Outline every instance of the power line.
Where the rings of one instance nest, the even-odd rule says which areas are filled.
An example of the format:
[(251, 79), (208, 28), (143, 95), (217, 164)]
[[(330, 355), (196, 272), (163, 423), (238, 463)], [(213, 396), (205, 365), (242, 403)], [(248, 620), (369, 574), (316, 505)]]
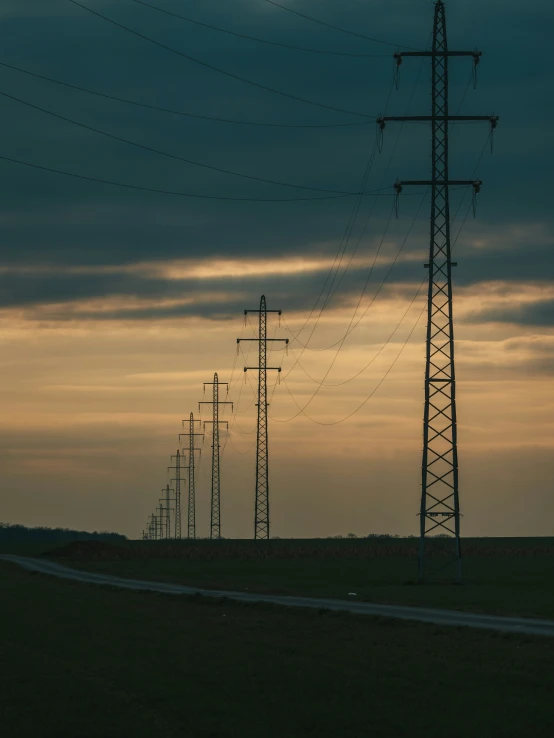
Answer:
[(114, 101), (147, 109), (180, 116), (231, 124), (261, 127), (302, 129), (325, 128), (337, 128), (370, 125), (373, 120), (328, 124), (298, 124), (270, 123), (203, 115), (180, 110), (161, 107), (112, 95), (76, 85), (24, 69), (1, 61), (0, 66), (68, 88)]
[[(147, 192), (200, 199), (226, 201), (249, 202), (266, 202), (270, 203), (285, 202), (296, 202), (336, 199), (353, 196), (348, 194), (328, 195), (324, 195), (316, 197), (290, 198), (257, 198), (224, 196), (208, 195), (152, 188), (135, 185), (83, 175), (37, 164), (30, 162), (0, 155), (0, 159), (12, 163), (48, 172), (92, 182), (111, 185), (123, 188)], [(363, 194), (373, 194), (369, 192)], [(384, 194), (380, 196), (389, 196)]]
[[(313, 418), (306, 413), (303, 408), (299, 406), (290, 389), (286, 380), (286, 376), (282, 379), (288, 392), (296, 406), (299, 408), (299, 412), (287, 419), (280, 419), (271, 417), (271, 420), (277, 422), (290, 422), (302, 414), (312, 422), (321, 425), (335, 425), (346, 421), (364, 407), (367, 402), (372, 398), (388, 376), (406, 347), (418, 324), (426, 310), (427, 305), (425, 304), (418, 316), (409, 334), (397, 355), (383, 377), (369, 395), (351, 413), (339, 420), (326, 423)], [(387, 346), (405, 318), (420, 292), (423, 286), (427, 281), (427, 276), (419, 286), (407, 309), (391, 334), (387, 340), (370, 362), (370, 365)], [(453, 244), (452, 249), (454, 249), (460, 236), (470, 211), (471, 207), (471, 202), (467, 209)], [(465, 196), (465, 194), (456, 211), (455, 218), (457, 217)], [(479, 159), (480, 162), (484, 148)]]
[[(371, 398), (372, 398), (388, 376), (397, 362), (408, 343), (426, 309), (424, 305), (409, 334), (398, 353), (384, 375), (370, 394), (364, 400), (359, 406), (348, 415), (337, 421), (328, 422), (319, 421), (307, 415), (301, 407), (299, 414), (287, 420), (279, 420), (275, 418), (270, 418), (276, 422), (287, 422), (295, 418), (301, 413), (305, 415), (308, 419), (317, 424), (322, 425), (336, 425), (346, 421), (364, 407)], [(283, 378), (283, 382), (295, 404), (297, 404), (288, 386), (286, 378)]]
[(193, 24), (240, 38), (288, 49), (314, 53), (352, 57), (365, 57), (382, 58), (388, 56), (383, 54), (372, 54), (345, 52), (331, 51), (309, 48), (301, 46), (282, 43), (259, 38), (226, 29), (203, 22), (191, 18), (162, 8), (140, 0), (131, 0), (131, 1), (167, 15), (180, 19)]
[[(361, 198), (358, 198), (354, 204), (346, 226), (342, 236), (340, 245), (330, 270), (315, 302), (310, 311), (308, 317), (301, 328), (297, 331), (296, 335), (299, 335), (307, 326), (316, 308), (326, 289), (330, 278), (331, 282), (327, 290), (327, 296), (324, 300), (322, 305), (316, 318), (308, 342), (312, 336), (315, 330), (328, 301), (335, 280), (341, 265), (359, 210), (361, 203)], [(362, 179), (361, 190), (365, 188), (370, 173), (372, 168), (377, 150), (377, 139), (375, 139)], [(390, 99), (394, 83), (393, 81), (389, 90), (385, 104), (385, 110), (387, 109)]]
[[(356, 374), (348, 380), (338, 383), (329, 383), (321, 382), (313, 377), (309, 373), (299, 361), (305, 349), (312, 351), (325, 351), (333, 348), (340, 344), (342, 345), (343, 337), (329, 346), (321, 348), (312, 348), (307, 345), (312, 336), (314, 331), (311, 332), (308, 342), (304, 344), (299, 341), (298, 336), (306, 326), (308, 321), (306, 321), (300, 330), (293, 333), (286, 325), (287, 329), (293, 336), (293, 341), (296, 340), (302, 347), (301, 353), (285, 376), (289, 375), (297, 363), (308, 378), (320, 385), (329, 387), (340, 386), (349, 382), (356, 378), (368, 368), (372, 361)], [(365, 316), (377, 297), (383, 287), (396, 263), (406, 243), (415, 223), (425, 199), (425, 194), (419, 205), (406, 234), (396, 255), (390, 267), (372, 299), (369, 304), (353, 325), (349, 328), (344, 338), (354, 330)], [(335, 288), (333, 294), (337, 291), (352, 261), (359, 246), (371, 215), (371, 211), (366, 220), (364, 227), (348, 263)], [(415, 83), (410, 96), (406, 110), (407, 113), (412, 102), (416, 87), (421, 74), (423, 64), (421, 62)], [(469, 78), (462, 97), (458, 107), (458, 114), (462, 107), (473, 77), (473, 72)], [(398, 144), (402, 128), (401, 124), (386, 170), (388, 171)], [(363, 297), (376, 262), (380, 247), (379, 247), (362, 291)], [(474, 174), (480, 162), (489, 139), (487, 139), (476, 164)], [(322, 309), (326, 307), (332, 296), (331, 294)], [(459, 207), (455, 217), (456, 218), (459, 211)], [(358, 310), (357, 306), (354, 316)], [(380, 242), (382, 246), (383, 238)]]
[[(403, 239), (399, 248), (389, 268), (371, 300), (354, 324), (353, 322), (366, 290), (380, 250), (384, 239), (384, 235), (377, 251), (372, 265), (356, 307), (351, 323), (344, 336), (336, 342), (327, 347), (319, 349), (309, 349), (315, 351), (324, 351), (329, 350), (343, 344), (345, 338), (349, 336), (365, 316), (375, 301), (385, 285), (397, 262), (400, 255), (403, 250), (423, 205), (427, 193), (425, 193), (420, 202), (416, 212)], [(330, 387), (340, 386), (349, 382), (356, 378), (367, 369), (372, 362), (371, 361), (361, 370), (348, 380), (338, 383), (327, 383), (317, 380), (310, 375), (302, 365), (299, 358), (285, 376), (288, 376), (297, 363), (303, 371), (311, 380), (323, 386)]]
[[(352, 216), (343, 236), (343, 242), (346, 236), (346, 241), (340, 261), (328, 291), (328, 295), (323, 304), (315, 321), (314, 326), (301, 352), (297, 364), (305, 349), (309, 348), (307, 345), (313, 336), (323, 312), (338, 289), (351, 263), (360, 244), (372, 214), (376, 201), (375, 200), (366, 220), (360, 236), (347, 265), (337, 285), (331, 294), (331, 291), (336, 278), (353, 229), (361, 201), (360, 199), (355, 203)], [(301, 328), (296, 333), (294, 340), (299, 341), (297, 337), (307, 326), (318, 302), (322, 295), (330, 275), (329, 274), (312, 310)], [(400, 127), (391, 155), (381, 179), (382, 184), (389, 169), (400, 138), (402, 127)], [(406, 109), (408, 111), (414, 96), (422, 70), (423, 64), (421, 64), (416, 77)], [(385, 104), (385, 110), (387, 109), (395, 82), (393, 78)], [(373, 155), (378, 147), (377, 138), (374, 145)], [(431, 36), (430, 34), (426, 46), (428, 46)], [(334, 348), (340, 341), (332, 345)], [(365, 185), (360, 189), (364, 189)]]
[[(340, 386), (349, 382), (356, 378), (368, 368), (388, 344), (402, 323), (418, 295), (423, 285), (427, 280), (427, 276), (418, 288), (408, 308), (391, 334), (383, 346), (364, 368), (347, 381), (335, 384), (325, 384), (325, 380), (336, 359), (348, 332), (338, 343), (341, 344), (322, 382), (319, 382), (309, 375), (300, 362), (298, 357), (289, 371), (283, 377), (287, 390), (300, 411), (286, 420), (271, 419), (277, 422), (288, 422), (295, 419), (301, 414), (313, 422), (325, 425), (331, 425), (339, 423), (349, 418), (365, 405), (382, 383), (387, 376), (388, 372), (369, 397), (354, 411), (340, 421), (335, 421), (331, 423), (320, 423), (305, 412), (305, 408), (308, 406), (318, 393), (322, 386)], [(292, 394), (286, 382), (286, 379), (296, 364), (299, 364), (306, 375), (311, 379), (319, 384), (319, 386), (314, 393), (308, 402), (301, 408)], [(456, 246), (468, 216), (471, 205), (470, 203), (452, 245), (452, 251)], [(472, 175), (474, 177), (487, 147), (491, 135), (490, 132), (480, 153)], [(425, 199), (426, 195), (424, 195), (421, 201), (417, 212), (406, 235), (400, 250), (401, 250), (409, 235)], [(467, 191), (467, 189), (459, 204), (453, 219), (452, 224), (457, 218), (460, 210), (463, 204)], [(389, 275), (397, 259), (399, 254), (397, 256), (380, 286), (378, 292), (379, 292)], [(408, 341), (427, 306), (424, 307), (407, 340)], [(356, 324), (362, 319), (373, 302), (378, 293), (377, 293)], [(352, 320), (353, 320), (358, 308), (356, 308)], [(396, 358), (389, 370), (389, 372), (396, 361)], [(403, 347), (398, 356), (402, 353)]]
[(74, 0), (67, 0), (69, 2), (123, 30), (124, 30), (157, 46), (180, 56), (199, 65), (224, 75), (278, 95), (299, 101), (308, 104), (322, 108), (360, 117), (371, 120), (375, 120), (375, 118), (366, 114), (312, 101), (302, 97), (293, 95), (253, 81), (215, 66), (184, 53), (134, 30)]
[(385, 41), (343, 28), (337, 26), (305, 14), (276, 2), (273, 0), (264, 0), (268, 3), (283, 10), (313, 22), (338, 31), (367, 40), (389, 46), (404, 48), (409, 49), (413, 49), (413, 47), (403, 45), (395, 44), (391, 42)]
[[(323, 312), (332, 298), (331, 289), (338, 273), (338, 269), (331, 283), (327, 298), (323, 304), (305, 344), (303, 344), (299, 355), (285, 376), (286, 378), (298, 364), (303, 372), (313, 381), (319, 385), (306, 405), (310, 404), (323, 386), (328, 386), (325, 381), (334, 365), (347, 337), (361, 321), (372, 305), (395, 265), (414, 224), (422, 204), (422, 200), (409, 229), (394, 260), (385, 277), (370, 303), (353, 326), (353, 323), (371, 277), (388, 229), (392, 215), (392, 209), (389, 216), (372, 264), (345, 335), (329, 348), (339, 346), (321, 382), (312, 377), (300, 362), (305, 350), (309, 348), (308, 344), (314, 334)], [(353, 259), (365, 231), (375, 205), (375, 200), (366, 220), (360, 236), (347, 265), (334, 291), (336, 293)], [(402, 129), (400, 129), (392, 152), (381, 180), (381, 185), (392, 162), (393, 157), (397, 147)], [(407, 106), (407, 111), (411, 104), (421, 74), (422, 64), (419, 70)], [(394, 83), (393, 81), (384, 107), (387, 108)], [(307, 320), (295, 337), (299, 343), (298, 335), (307, 326)], [(349, 240), (352, 228), (346, 239)]]
[[(312, 402), (324, 385), (326, 379), (333, 367), (343, 346), (348, 334), (350, 328), (354, 319), (364, 293), (362, 292), (346, 333), (341, 340), (338, 348), (321, 382), (305, 405), (300, 409), (298, 414), (293, 417), (297, 417), (300, 413), (304, 413), (305, 408)], [(381, 246), (385, 237), (394, 209), (394, 204), (387, 221), (381, 241)], [(291, 373), (295, 365), (299, 362), (299, 358), (283, 378), (284, 380)]]
[(83, 123), (57, 113), (7, 93), (0, 90), (0, 95), (8, 99), (15, 101), (63, 121), (67, 122), (84, 129), (123, 143), (125, 143), (155, 154), (196, 166), (218, 172), (251, 180), (298, 189), (309, 190), (339, 194), (359, 195), (359, 193), (341, 191), (315, 187), (307, 187), (290, 183), (259, 177), (217, 167), (193, 160), (139, 143)]

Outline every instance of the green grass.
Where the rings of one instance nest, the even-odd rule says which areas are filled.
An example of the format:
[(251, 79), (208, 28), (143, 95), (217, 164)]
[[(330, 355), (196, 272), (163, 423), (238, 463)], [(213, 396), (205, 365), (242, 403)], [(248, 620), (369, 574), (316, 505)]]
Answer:
[(445, 738), (548, 738), (554, 735), (554, 712), (552, 708), (554, 640), (458, 628), (445, 629), (422, 624), (284, 608), (255, 606), (102, 588), (27, 573), (10, 564), (0, 563), (3, 600), (0, 610), (2, 677), (0, 708), (2, 734), (14, 738), (108, 738), (126, 736), (137, 738), (306, 738), (358, 738), (362, 736)]
[[(530, 617), (554, 618), (554, 550), (551, 539), (477, 539), (465, 542), (467, 550), (482, 553), (464, 557), (464, 585), (438, 584), (414, 585), (417, 563), (413, 556), (399, 556), (397, 551), (415, 544), (408, 539), (390, 542), (378, 539), (374, 541), (270, 541), (267, 551), (275, 556), (252, 558), (255, 545), (253, 541), (212, 543), (208, 541), (154, 542), (129, 542), (107, 554), (110, 558), (65, 558), (62, 563), (80, 568), (135, 578), (182, 583), (203, 588), (325, 597), (350, 598), (349, 592), (356, 592), (355, 599), (381, 603), (434, 607)], [(388, 555), (386, 545), (394, 546), (394, 555)], [(227, 552), (228, 556), (218, 556), (218, 550)], [(113, 558), (119, 550), (124, 558)]]

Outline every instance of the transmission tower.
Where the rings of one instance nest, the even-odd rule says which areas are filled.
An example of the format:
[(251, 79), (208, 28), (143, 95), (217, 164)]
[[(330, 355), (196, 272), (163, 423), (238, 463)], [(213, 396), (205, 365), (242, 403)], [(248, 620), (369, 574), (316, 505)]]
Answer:
[(204, 421), (204, 428), (207, 423), (212, 423), (212, 475), (211, 498), (211, 511), (210, 534), (211, 539), (219, 539), (221, 535), (220, 500), (220, 463), (219, 424), (225, 425), (228, 429), (228, 421), (219, 421), (219, 405), (233, 405), (233, 402), (219, 401), (219, 387), (223, 385), (228, 387), (228, 383), (220, 383), (216, 371), (213, 383), (204, 383), (204, 391), (206, 386), (212, 386), (213, 390), (213, 401), (203, 401), (199, 403), (199, 412), (201, 404), (211, 404), (213, 408), (213, 421)]
[(175, 491), (170, 488), (168, 483), (165, 488), (161, 489), (165, 496), (159, 500), (162, 504), (161, 508), (162, 512), (161, 520), (162, 524), (162, 533), (161, 537), (169, 539), (171, 536), (171, 512), (174, 508), (171, 507), (170, 503), (176, 500), (170, 496), (170, 492)]
[(257, 313), (259, 317), (259, 323), (258, 338), (249, 339), (237, 338), (237, 345), (242, 341), (257, 341), (259, 350), (259, 363), (257, 367), (244, 367), (244, 372), (251, 370), (258, 370), (258, 400), (257, 404), (258, 412), (257, 435), (256, 478), (254, 539), (269, 539), (269, 505), (268, 460), (267, 394), (266, 370), (275, 370), (281, 373), (281, 367), (266, 367), (267, 342), (283, 342), (288, 345), (289, 339), (275, 338), (271, 339), (266, 336), (267, 312), (281, 314), (282, 310), (267, 310), (265, 296), (261, 295), (259, 310), (244, 310), (245, 320), (248, 313)]
[(457, 265), (451, 261), (449, 187), (453, 185), (473, 186), (475, 198), (482, 184), (480, 180), (449, 180), (448, 156), (449, 152), (449, 121), (489, 121), (492, 133), (498, 121), (498, 116), (462, 116), (449, 114), (448, 61), (450, 57), (473, 57), (474, 71), (483, 53), (478, 51), (449, 51), (447, 43), (445, 8), (443, 0), (437, 0), (434, 9), (433, 42), (431, 51), (396, 52), (394, 56), (398, 69), (404, 57), (430, 57), (432, 62), (432, 114), (428, 116), (382, 116), (376, 121), (383, 132), (386, 121), (427, 121), (431, 123), (432, 141), (432, 178), (428, 180), (397, 181), (395, 187), (398, 195), (406, 185), (431, 186), (430, 246), (428, 267), (429, 273), (426, 348), (425, 391), (423, 430), (422, 479), (420, 518), (419, 582), (427, 580), (431, 572), (429, 557), (434, 553), (433, 538), (438, 532), (451, 538), (453, 545), (448, 547), (448, 561), (434, 570), (453, 567), (455, 579), (461, 583), (462, 576), (458, 474), (457, 429), (451, 268)]
[(181, 463), (184, 461), (184, 455), (177, 449), (176, 455), (170, 457), (172, 460), (175, 459), (175, 466), (168, 467), (168, 470), (175, 470), (176, 477), (169, 481), (175, 482), (175, 539), (181, 539), (181, 470), (190, 468)]
[(166, 517), (164, 505), (164, 498), (160, 498), (160, 504), (158, 508), (156, 508), (157, 512), (158, 530), (158, 538), (162, 539), (166, 537)]
[[(189, 432), (179, 434), (179, 439), (183, 436), (189, 436), (189, 475), (188, 511), (188, 538), (196, 538), (195, 502), (195, 451), (201, 451), (194, 447), (194, 440), (196, 436), (204, 436), (204, 433), (195, 433), (195, 429), (193, 413), (191, 411), (189, 421)], [(187, 421), (183, 420), (183, 424)]]

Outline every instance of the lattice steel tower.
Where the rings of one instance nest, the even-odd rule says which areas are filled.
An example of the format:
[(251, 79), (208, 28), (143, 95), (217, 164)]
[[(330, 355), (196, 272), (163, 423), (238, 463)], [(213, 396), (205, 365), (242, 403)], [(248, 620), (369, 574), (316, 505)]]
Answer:
[(270, 526), (269, 517), (268, 437), (267, 418), (267, 370), (281, 371), (281, 367), (266, 367), (267, 342), (283, 342), (288, 344), (289, 339), (274, 338), (270, 339), (266, 337), (267, 313), (271, 312), (281, 314), (282, 310), (267, 310), (265, 296), (261, 295), (259, 310), (245, 310), (244, 315), (251, 313), (259, 314), (258, 338), (250, 339), (237, 339), (237, 345), (242, 341), (257, 341), (259, 345), (259, 365), (255, 367), (244, 367), (244, 372), (254, 369), (258, 371), (258, 400), (257, 404), (258, 412), (257, 435), (256, 478), (255, 507), (254, 539), (268, 539)]
[[(189, 436), (189, 463), (188, 467), (189, 471), (188, 486), (188, 527), (187, 538), (196, 538), (195, 498), (195, 451), (201, 451), (194, 447), (194, 440), (196, 436), (204, 436), (204, 433), (194, 433), (194, 426), (195, 420), (191, 411), (189, 421), (189, 432), (179, 434), (179, 439), (183, 436)], [(182, 422), (185, 423), (184, 419)]]
[(170, 497), (170, 492), (175, 491), (169, 487), (169, 483), (161, 491), (166, 494), (159, 500), (162, 504), (160, 509), (162, 510), (161, 517), (163, 528), (163, 533), (160, 537), (169, 539), (171, 536), (171, 512), (174, 508), (171, 507), (171, 502), (175, 501), (175, 498)]
[(220, 494), (220, 459), (219, 426), (221, 424), (228, 427), (228, 421), (219, 421), (219, 405), (234, 404), (231, 402), (223, 401), (219, 401), (219, 388), (221, 385), (228, 387), (228, 383), (220, 383), (216, 371), (213, 383), (204, 383), (204, 391), (206, 386), (212, 386), (213, 390), (213, 401), (203, 401), (199, 403), (199, 412), (201, 404), (210, 404), (213, 408), (213, 421), (204, 421), (204, 428), (207, 423), (212, 423), (212, 475), (211, 498), (210, 538), (220, 539), (221, 535)]
[(168, 470), (175, 470), (175, 477), (170, 480), (175, 483), (175, 538), (180, 540), (182, 536), (181, 527), (182, 529), (181, 506), (181, 471), (190, 468), (181, 463), (184, 461), (184, 455), (177, 448), (176, 455), (170, 456), (171, 460), (175, 459), (175, 466), (168, 467)]
[(419, 581), (426, 581), (432, 572), (429, 556), (434, 553), (431, 534), (444, 533), (454, 542), (448, 550), (449, 559), (433, 570), (443, 570), (448, 566), (453, 567), (455, 580), (462, 581), (462, 571), (460, 539), (456, 398), (451, 270), (456, 264), (451, 261), (449, 185), (470, 185), (477, 194), (482, 183), (478, 180), (449, 180), (448, 151), (449, 122), (488, 120), (493, 130), (498, 122), (498, 116), (449, 116), (448, 72), (448, 57), (472, 57), (476, 68), (483, 52), (473, 51), (449, 51), (447, 43), (445, 8), (443, 0), (437, 0), (434, 9), (433, 42), (431, 51), (398, 52), (394, 54), (398, 68), (404, 57), (430, 57), (432, 61), (432, 114), (428, 116), (392, 116), (380, 117), (377, 122), (382, 132), (386, 121), (430, 121), (432, 131), (432, 180), (398, 181), (395, 186), (398, 195), (404, 185), (422, 185), (431, 187), (431, 218), (429, 263), (425, 265), (429, 270), (422, 467), (422, 483), (420, 518)]

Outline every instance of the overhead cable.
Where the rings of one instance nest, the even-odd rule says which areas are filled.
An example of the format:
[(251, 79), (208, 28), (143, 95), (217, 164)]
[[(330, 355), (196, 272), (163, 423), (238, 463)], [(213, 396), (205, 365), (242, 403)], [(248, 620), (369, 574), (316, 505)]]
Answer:
[[(302, 413), (311, 421), (319, 425), (323, 425), (327, 426), (339, 424), (349, 419), (363, 408), (367, 403), (376, 393), (387, 378), (403, 352), (407, 345), (427, 307), (425, 304), (423, 308), (419, 314), (410, 332), (388, 369), (369, 395), (350, 413), (339, 420), (328, 422), (320, 421), (310, 417), (305, 413), (303, 408), (294, 416), (287, 420), (280, 420), (276, 418), (270, 418), (276, 422), (287, 422), (293, 419)], [(291, 392), (285, 379), (283, 379), (286, 388), (294, 402), (297, 404), (295, 399)]]
[[(345, 335), (338, 341), (322, 349), (312, 349), (315, 350), (329, 350), (341, 344), (344, 340), (360, 323), (376, 300), (387, 281), (395, 266), (412, 230), (428, 193), (424, 193), (406, 234), (391, 264), (384, 277), (370, 301), (364, 310), (354, 323), (352, 321)], [(320, 381), (311, 376), (298, 359), (285, 376), (289, 375), (296, 363), (310, 379), (316, 383), (326, 387), (332, 387), (341, 386), (352, 381), (362, 374), (373, 362), (373, 359), (354, 375), (348, 379), (337, 383), (328, 383), (324, 381)], [(375, 265), (378, 252), (377, 253), (367, 278), (360, 298), (355, 309), (353, 318), (355, 317), (368, 284), (371, 273)]]
[[(335, 425), (346, 421), (364, 407), (367, 402), (373, 397), (390, 373), (406, 347), (418, 324), (427, 309), (427, 303), (425, 303), (403, 345), (384, 375), (376, 386), (372, 391), (351, 413), (337, 421), (333, 421), (328, 423), (314, 419), (305, 412), (306, 405), (302, 408), (295, 399), (284, 376), (283, 381), (288, 392), (300, 412), (286, 419), (271, 418), (272, 421), (279, 422), (290, 422), (302, 414), (312, 422), (321, 425)], [(428, 280), (426, 276), (419, 286), (407, 309), (394, 330), (385, 343), (373, 358), (372, 361), (381, 353), (388, 344), (402, 323), (423, 287)], [(452, 246), (452, 251), (455, 248), (464, 226), (471, 208), (471, 203), (467, 209), (464, 217)], [(465, 197), (465, 193), (456, 211), (454, 219), (457, 217)], [(487, 141), (482, 151), (474, 171), (476, 170), (486, 147)]]
[[(304, 350), (309, 348), (308, 344), (312, 338), (324, 310), (329, 303), (332, 297), (337, 291), (356, 253), (365, 232), (373, 211), (376, 201), (375, 199), (373, 205), (369, 212), (357, 243), (342, 275), (333, 291), (333, 285), (338, 274), (338, 267), (329, 288), (327, 297), (324, 302), (315, 321), (314, 325), (306, 342), (302, 344), (303, 348), (298, 359), (302, 357)], [(346, 237), (346, 242), (344, 245), (343, 256), (347, 247), (358, 212), (361, 200), (355, 203), (353, 214), (353, 221), (348, 224), (343, 237), (343, 242)], [(384, 172), (381, 179), (381, 184), (383, 183), (392, 162), (400, 137), (402, 130), (402, 124), (399, 129), (395, 143)], [(300, 343), (298, 337), (303, 330), (307, 327), (315, 308), (324, 290), (329, 277), (329, 275), (308, 317), (301, 328), (295, 334), (295, 339)], [(422, 58), (406, 109), (408, 111), (412, 102), (421, 74), (423, 66), (423, 60)], [(393, 79), (391, 84), (385, 104), (385, 110), (387, 109), (395, 83)], [(431, 34), (427, 41), (427, 46), (430, 46)], [(377, 138), (374, 145), (377, 148)], [(332, 345), (337, 346), (340, 341)]]
[(375, 120), (375, 118), (366, 114), (317, 102), (298, 96), (258, 83), (236, 74), (215, 66), (160, 42), (112, 19), (75, 0), (67, 0), (71, 3), (117, 27), (170, 52), (175, 54), (206, 68), (229, 77), (281, 96), (299, 101), (314, 106), (363, 118), (370, 120)]
[[(361, 203), (361, 198), (357, 198), (354, 204), (342, 236), (338, 251), (328, 274), (316, 300), (311, 309), (309, 314), (302, 327), (297, 331), (296, 336), (300, 334), (308, 325), (315, 311), (317, 306), (327, 288), (327, 296), (323, 301), (323, 303), (316, 317), (308, 342), (313, 335), (323, 311), (327, 305), (327, 300), (343, 260), (350, 237), (355, 224)], [(377, 151), (377, 139), (375, 138), (366, 166), (362, 179), (361, 190), (365, 189), (370, 173), (372, 169)], [(394, 81), (389, 89), (385, 105), (385, 111), (388, 106), (393, 87)], [(327, 286), (330, 279), (331, 281), (328, 287)]]
[[(349, 324), (346, 334), (341, 339), (337, 350), (329, 366), (326, 371), (324, 376), (320, 383), (310, 398), (299, 412), (304, 412), (305, 408), (308, 407), (318, 394), (322, 388), (337, 359), (339, 354), (343, 347), (355, 317), (364, 293), (362, 292)], [(386, 223), (379, 249), (380, 249), (386, 235), (394, 210), (394, 204), (393, 204)], [(293, 370), (299, 359), (298, 359), (284, 376), (283, 379), (286, 379)]]
[(373, 120), (326, 124), (294, 124), (261, 122), (204, 115), (185, 111), (161, 107), (112, 95), (76, 85), (37, 73), (0, 61), (0, 66), (68, 88), (114, 101), (147, 109), (180, 116), (225, 123), (261, 127), (303, 129), (324, 128), (338, 128), (369, 125), (373, 124)]
[(195, 166), (230, 175), (260, 182), (299, 189), (340, 194), (359, 195), (360, 193), (299, 185), (237, 172), (218, 167), (193, 160), (139, 143), (72, 119), (7, 93), (0, 90), (0, 95), (61, 120), (117, 141), (175, 160)]
[(409, 46), (397, 44), (372, 37), (363, 34), (339, 27), (311, 16), (309, 16), (272, 0), (264, 0), (268, 3), (283, 10), (313, 22), (338, 31), (367, 40), (377, 43), (398, 48), (403, 48), (413, 50), (419, 50)]
[[(342, 348), (347, 337), (359, 324), (373, 303), (393, 268), (404, 246), (422, 205), (422, 201), (414, 218), (411, 226), (396, 256), (379, 289), (360, 318), (353, 324), (355, 318), (373, 272), (378, 257), (384, 242), (385, 236), (389, 226), (392, 214), (390, 214), (361, 294), (347, 330), (346, 334), (329, 348), (338, 347), (329, 368), (320, 382), (311, 376), (300, 362), (305, 350), (310, 349), (308, 345), (314, 334), (323, 312), (338, 289), (356, 253), (366, 229), (374, 208), (376, 201), (375, 199), (373, 205), (367, 217), (357, 243), (342, 275), (332, 294), (331, 292), (338, 270), (329, 289), (328, 295), (321, 308), (315, 322), (305, 343), (301, 343), (302, 348), (298, 357), (293, 354), (295, 359), (294, 363), (285, 376), (289, 375), (294, 369), (297, 364), (307, 376), (319, 385), (309, 402), (311, 402), (322, 387), (327, 385), (326, 380)], [(400, 126), (392, 152), (381, 179), (382, 184), (391, 165), (402, 131), (402, 126)], [(409, 110), (422, 70), (421, 62), (406, 109)], [(393, 80), (385, 105), (385, 110), (388, 106), (394, 84)], [(305, 321), (304, 326), (295, 334), (295, 339), (300, 343), (298, 336), (307, 325), (309, 321)], [(347, 237), (348, 242), (352, 230)], [(374, 145), (377, 146), (377, 139)]]
[(389, 55), (379, 54), (355, 53), (349, 52), (331, 51), (309, 48), (301, 46), (272, 41), (240, 33), (209, 24), (174, 12), (146, 2), (143, 0), (130, 0), (133, 2), (159, 12), (185, 21), (190, 23), (240, 38), (283, 48), (313, 53), (353, 57), (368, 57), (381, 58)]
[(146, 187), (88, 176), (49, 167), (11, 157), (0, 155), (0, 160), (6, 161), (31, 168), (83, 180), (134, 190), (176, 196), (200, 199), (226, 201), (249, 202), (266, 202), (270, 203), (283, 202), (295, 202), (337, 199), (352, 196), (350, 195), (324, 195), (313, 197), (289, 198), (261, 198), (220, 196), (186, 192), (161, 189)]

